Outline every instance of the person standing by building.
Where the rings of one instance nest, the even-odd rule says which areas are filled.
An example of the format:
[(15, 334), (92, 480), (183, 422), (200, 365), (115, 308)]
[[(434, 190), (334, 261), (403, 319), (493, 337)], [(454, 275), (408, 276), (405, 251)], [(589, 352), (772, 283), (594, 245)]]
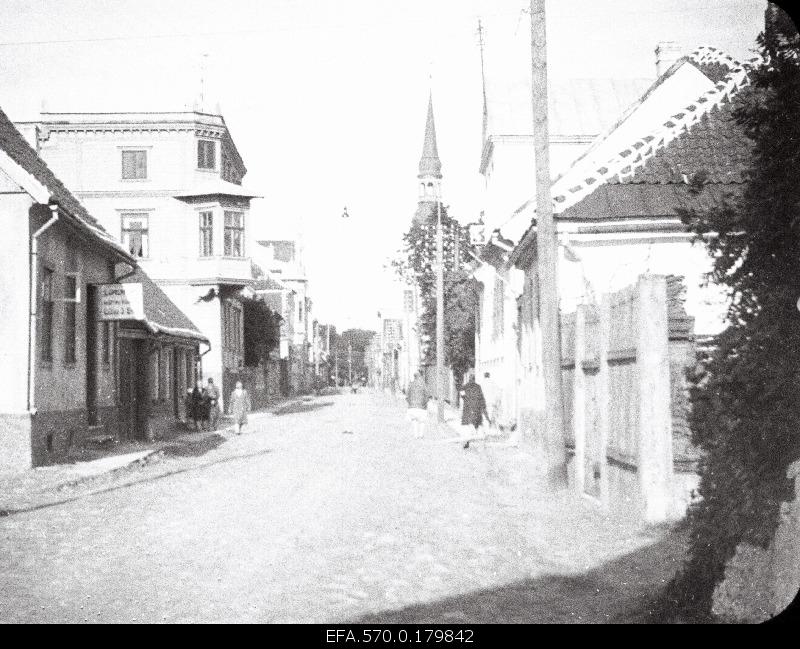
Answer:
[(482, 426), (484, 415), (488, 421), (490, 421), (486, 409), (486, 403), (483, 392), (480, 385), (475, 382), (474, 373), (470, 371), (467, 382), (464, 386), (463, 409), (461, 422), (463, 426), (472, 426), (477, 436), (478, 429)]
[(203, 385), (202, 379), (198, 379), (191, 395), (191, 416), (194, 421), (196, 432), (202, 430), (204, 422), (208, 421), (208, 397), (205, 389)]
[(408, 409), (407, 418), (412, 422), (412, 432), (415, 438), (422, 438), (424, 434), (424, 427), (427, 420), (427, 405), (429, 398), (421, 370), (417, 372), (408, 388), (406, 397), (408, 405)]
[(247, 415), (251, 408), (251, 404), (248, 392), (244, 389), (241, 381), (237, 381), (236, 386), (229, 399), (229, 406), (230, 412), (234, 419), (235, 430), (237, 435), (241, 435), (242, 427), (247, 424)]
[(216, 431), (220, 412), (219, 411), (219, 391), (214, 383), (212, 378), (208, 378), (206, 392), (209, 410), (209, 418), (210, 430)]

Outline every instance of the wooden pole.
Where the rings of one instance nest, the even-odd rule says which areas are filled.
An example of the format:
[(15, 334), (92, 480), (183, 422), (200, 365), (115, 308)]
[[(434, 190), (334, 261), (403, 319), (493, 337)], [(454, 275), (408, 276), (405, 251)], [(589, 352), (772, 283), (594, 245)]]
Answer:
[(441, 200), (437, 195), (437, 219), (436, 242), (437, 270), (436, 301), (436, 357), (437, 379), (437, 414), (438, 422), (442, 423), (445, 421), (444, 412), (445, 378), (444, 371), (444, 327), (443, 323), (444, 305), (444, 267), (443, 238), (441, 216)]
[(547, 66), (545, 0), (530, 0), (533, 126), (535, 157), (537, 267), (540, 298), (540, 319), (542, 338), (545, 402), (544, 433), (547, 450), (547, 471), (551, 484), (566, 485), (567, 476), (561, 368), (561, 350), (557, 274), (557, 237), (553, 216), (549, 155)]

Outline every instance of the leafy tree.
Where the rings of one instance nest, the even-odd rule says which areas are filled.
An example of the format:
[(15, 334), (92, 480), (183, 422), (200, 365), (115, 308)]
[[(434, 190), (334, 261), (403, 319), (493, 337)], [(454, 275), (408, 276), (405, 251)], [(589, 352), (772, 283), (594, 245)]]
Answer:
[(243, 322), (244, 336), (243, 341), (245, 365), (251, 367), (257, 366), (268, 359), (270, 352), (278, 347), (280, 340), (280, 325), (282, 318), (279, 314), (270, 310), (263, 300), (256, 298), (243, 298), (242, 302), (243, 308)]
[[(334, 344), (333, 339), (331, 345), (332, 355), (338, 356), (338, 380), (345, 382), (349, 379), (350, 365), (348, 359), (352, 359), (352, 375), (354, 379), (364, 376), (368, 373), (365, 350), (375, 335), (374, 331), (359, 329), (350, 329), (342, 332), (341, 336), (337, 336)], [(335, 367), (334, 359), (330, 359), (331, 369)]]
[[(452, 368), (458, 381), (474, 363), (475, 308), (477, 303), (476, 284), (467, 270), (468, 254), (472, 249), (467, 232), (457, 221), (449, 216), (445, 205), (440, 205), (443, 236), (445, 304), (444, 324), (445, 332), (445, 363)], [(402, 257), (393, 261), (392, 265), (399, 276), (407, 282), (414, 282), (418, 285), (421, 301), (421, 311), (419, 325), (423, 346), (423, 361), (432, 365), (436, 360), (436, 210), (432, 208), (427, 211), (427, 217), (415, 219), (403, 240)]]
[[(793, 498), (785, 473), (788, 465), (800, 456), (800, 316), (795, 305), (800, 295), (800, 40), (796, 26), (783, 11), (769, 5), (765, 31), (757, 37), (762, 60), (749, 71), (751, 84), (736, 96), (733, 117), (753, 143), (752, 160), (742, 192), (709, 209), (684, 211), (682, 218), (694, 232), (705, 236), (713, 264), (709, 279), (730, 289), (729, 326), (719, 337), (693, 380), (691, 425), (694, 442), (705, 451), (701, 466), (700, 501), (689, 511), (690, 549), (686, 565), (667, 590), (662, 604), (685, 616), (710, 614), (714, 588), (723, 578), (725, 565), (742, 541), (766, 548), (775, 533), (781, 501)], [(702, 193), (702, 179), (695, 183), (695, 191)]]

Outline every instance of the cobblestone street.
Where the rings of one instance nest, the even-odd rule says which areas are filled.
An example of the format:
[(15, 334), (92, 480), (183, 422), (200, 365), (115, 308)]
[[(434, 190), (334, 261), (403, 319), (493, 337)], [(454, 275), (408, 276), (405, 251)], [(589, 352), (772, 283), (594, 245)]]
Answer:
[(642, 603), (679, 565), (683, 543), (679, 533), (635, 528), (604, 518), (590, 502), (562, 493), (549, 496), (535, 477), (534, 459), (525, 449), (477, 442), (467, 449), (431, 431), (421, 440), (411, 438), (402, 400), (381, 393), (319, 397), (278, 416), (254, 417), (246, 436), (226, 442), (248, 448), (251, 455), (87, 496), (63, 504), (0, 518), (0, 621), (5, 622), (248, 622), (589, 622), (640, 619)]

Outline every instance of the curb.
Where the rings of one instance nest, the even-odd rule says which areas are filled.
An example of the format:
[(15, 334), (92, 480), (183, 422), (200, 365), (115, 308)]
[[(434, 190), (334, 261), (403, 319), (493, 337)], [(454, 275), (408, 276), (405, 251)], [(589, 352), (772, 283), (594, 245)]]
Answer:
[[(148, 482), (153, 482), (157, 480), (233, 461), (261, 456), (270, 453), (273, 449), (265, 449), (257, 452), (235, 455), (221, 458), (208, 462), (175, 468), (155, 475), (149, 475), (101, 488), (92, 490), (55, 500), (51, 500), (24, 507), (0, 509), (0, 517), (5, 517), (17, 514), (31, 512), (77, 501), (83, 498), (110, 492)], [(90, 483), (92, 479), (112, 475), (117, 471), (111, 471), (83, 481), (75, 481), (75, 486)], [(120, 468), (129, 469), (139, 462), (137, 461)], [(64, 483), (52, 491), (61, 490), (68, 483)], [(163, 454), (154, 452), (150, 457)], [(147, 463), (139, 465), (144, 467)]]

